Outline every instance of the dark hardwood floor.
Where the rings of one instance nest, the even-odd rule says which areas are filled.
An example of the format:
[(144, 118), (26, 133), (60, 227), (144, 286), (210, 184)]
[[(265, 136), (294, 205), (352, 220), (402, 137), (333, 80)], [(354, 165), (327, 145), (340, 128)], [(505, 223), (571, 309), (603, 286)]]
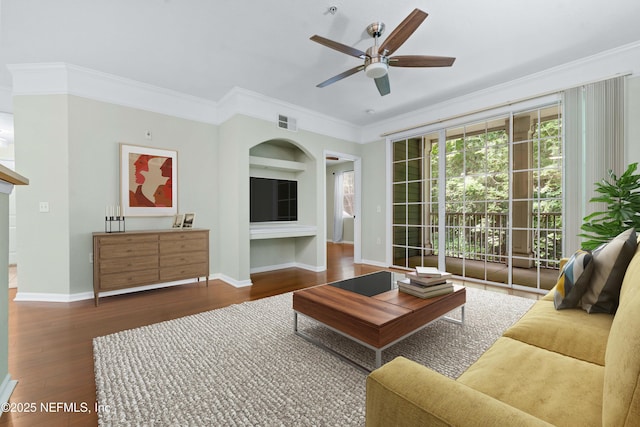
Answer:
[[(203, 282), (156, 290), (102, 298), (97, 308), (91, 300), (69, 303), (12, 302), (17, 289), (9, 289), (9, 371), (18, 384), (10, 400), (15, 409), (27, 409), (22, 412), (4, 413), (0, 418), (0, 426), (86, 426), (97, 425), (97, 416), (94, 410), (96, 398), (92, 345), (92, 338), (247, 301), (266, 297), (379, 270), (374, 266), (353, 264), (353, 245), (328, 244), (327, 271), (319, 273), (298, 269), (289, 269), (251, 275), (253, 287), (237, 288), (217, 280), (211, 281), (207, 288)], [(85, 404), (91, 412), (82, 413)], [(70, 412), (74, 404), (78, 412)]]

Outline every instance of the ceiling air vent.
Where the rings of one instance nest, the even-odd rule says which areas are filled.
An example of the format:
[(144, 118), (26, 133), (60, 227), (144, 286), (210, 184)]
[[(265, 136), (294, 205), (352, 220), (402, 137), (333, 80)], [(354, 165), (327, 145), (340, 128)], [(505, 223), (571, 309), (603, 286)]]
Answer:
[(292, 131), (297, 131), (297, 123), (295, 118), (289, 117), (282, 115), (278, 115), (278, 126), (279, 128), (286, 129)]

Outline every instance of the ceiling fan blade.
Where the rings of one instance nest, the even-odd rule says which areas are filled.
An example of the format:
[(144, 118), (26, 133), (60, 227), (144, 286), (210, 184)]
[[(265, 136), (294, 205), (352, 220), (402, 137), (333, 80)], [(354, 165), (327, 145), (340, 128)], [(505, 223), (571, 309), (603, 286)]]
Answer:
[(406, 56), (396, 56), (389, 58), (389, 66), (402, 67), (447, 67), (452, 65), (456, 58), (450, 57), (433, 56), (415, 55), (408, 55)]
[(329, 85), (347, 77), (360, 71), (364, 69), (364, 65), (360, 65), (360, 66), (355, 67), (335, 76), (315, 86), (321, 88)]
[(390, 86), (388, 74), (385, 74), (384, 76), (377, 78), (374, 79), (379, 92), (381, 96), (384, 96), (390, 93)]
[(346, 54), (352, 56), (362, 59), (366, 58), (366, 53), (354, 48), (335, 41), (316, 35), (313, 36), (309, 39), (325, 46)]
[(378, 52), (383, 55), (387, 56), (392, 54), (394, 52), (406, 41), (428, 16), (426, 12), (416, 8), (399, 24), (385, 40), (380, 47)]

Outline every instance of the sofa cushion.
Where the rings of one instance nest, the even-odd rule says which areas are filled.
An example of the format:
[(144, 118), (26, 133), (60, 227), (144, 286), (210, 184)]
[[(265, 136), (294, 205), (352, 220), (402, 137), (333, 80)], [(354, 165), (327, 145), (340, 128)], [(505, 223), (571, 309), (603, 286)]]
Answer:
[(640, 276), (640, 255), (635, 255), (631, 263), (632, 270), (628, 270), (619, 307), (613, 321), (609, 337), (605, 359), (604, 391), (603, 404), (603, 426), (637, 426), (640, 419)]
[(516, 323), (504, 332), (504, 336), (568, 356), (603, 366), (609, 332), (614, 315), (601, 313), (589, 314), (579, 308), (556, 311), (553, 302), (549, 300), (540, 300)]
[(620, 296), (620, 301), (624, 300), (627, 296), (626, 297), (627, 291), (630, 293), (640, 292), (640, 287), (637, 286), (638, 278), (640, 278), (640, 244), (638, 244), (634, 256), (630, 262), (627, 268), (621, 289)]
[(416, 427), (421, 426), (439, 427), (462, 426), (501, 426), (554, 427), (547, 423), (478, 391), (474, 390), (424, 366), (402, 357), (398, 357), (371, 373), (366, 379), (366, 427)]
[(459, 377), (457, 381), (484, 393), (557, 426), (602, 426), (602, 410), (604, 367), (555, 353), (506, 337), (501, 337), (465, 372)]
[(579, 303), (581, 298), (589, 285), (594, 264), (592, 263), (593, 258), (591, 252), (584, 250), (577, 250), (570, 258), (563, 268), (555, 288), (554, 299), (554, 304), (556, 309), (575, 308)]
[(635, 252), (637, 246), (635, 229), (629, 229), (616, 237), (610, 242), (599, 247), (592, 252), (594, 268), (589, 285), (582, 298), (582, 308), (589, 313), (615, 313), (618, 306), (620, 290), (627, 267)]

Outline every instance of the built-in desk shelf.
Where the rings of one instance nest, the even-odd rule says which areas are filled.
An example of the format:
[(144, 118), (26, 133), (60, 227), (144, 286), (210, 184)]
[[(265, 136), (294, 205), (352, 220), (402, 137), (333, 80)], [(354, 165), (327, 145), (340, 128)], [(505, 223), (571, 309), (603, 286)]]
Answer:
[(301, 237), (315, 236), (317, 233), (317, 226), (293, 224), (263, 224), (257, 225), (252, 224), (250, 227), (250, 240), (284, 238)]
[(265, 157), (250, 156), (250, 166), (257, 168), (277, 170), (289, 172), (302, 172), (306, 170), (306, 164), (301, 162), (291, 161)]

